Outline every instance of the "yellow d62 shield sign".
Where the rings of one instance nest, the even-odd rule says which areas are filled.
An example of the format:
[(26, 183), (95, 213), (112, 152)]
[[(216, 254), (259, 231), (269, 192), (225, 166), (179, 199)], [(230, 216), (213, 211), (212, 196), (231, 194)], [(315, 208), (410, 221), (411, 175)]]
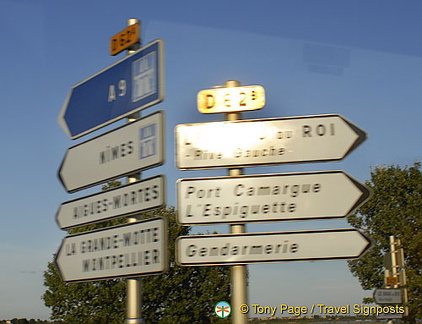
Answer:
[(138, 42), (140, 41), (140, 28), (139, 24), (135, 24), (128, 27), (122, 31), (110, 38), (110, 55), (114, 56)]

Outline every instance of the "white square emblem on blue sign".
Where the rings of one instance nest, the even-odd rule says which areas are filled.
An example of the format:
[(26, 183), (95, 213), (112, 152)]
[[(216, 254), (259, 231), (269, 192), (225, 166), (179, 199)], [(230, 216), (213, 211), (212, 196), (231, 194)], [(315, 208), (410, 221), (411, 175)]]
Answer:
[(151, 52), (151, 53), (137, 60), (132, 63), (132, 102), (135, 102), (144, 98), (157, 92), (156, 68), (157, 54), (156, 52)]

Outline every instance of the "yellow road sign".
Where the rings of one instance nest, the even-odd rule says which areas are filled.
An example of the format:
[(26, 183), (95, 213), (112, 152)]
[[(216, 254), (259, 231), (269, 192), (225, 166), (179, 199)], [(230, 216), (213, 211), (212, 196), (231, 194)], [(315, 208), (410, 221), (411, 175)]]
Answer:
[(389, 286), (397, 285), (398, 283), (398, 278), (396, 277), (385, 277), (386, 285)]
[(140, 42), (140, 28), (139, 24), (135, 24), (128, 27), (122, 31), (115, 35), (110, 39), (110, 55), (114, 56), (133, 45)]
[(248, 86), (224, 88), (209, 89), (200, 91), (197, 96), (198, 111), (206, 114), (209, 113), (215, 113), (236, 112), (254, 110), (258, 110), (264, 107), (265, 103), (265, 92), (263, 86)]

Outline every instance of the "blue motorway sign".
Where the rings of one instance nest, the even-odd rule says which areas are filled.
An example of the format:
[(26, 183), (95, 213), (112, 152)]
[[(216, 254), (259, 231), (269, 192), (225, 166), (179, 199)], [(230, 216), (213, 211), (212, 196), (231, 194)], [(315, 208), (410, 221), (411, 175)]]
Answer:
[(157, 39), (139, 50), (75, 85), (70, 90), (58, 118), (59, 123), (70, 138), (75, 139), (162, 101), (164, 97), (164, 47), (163, 40)]

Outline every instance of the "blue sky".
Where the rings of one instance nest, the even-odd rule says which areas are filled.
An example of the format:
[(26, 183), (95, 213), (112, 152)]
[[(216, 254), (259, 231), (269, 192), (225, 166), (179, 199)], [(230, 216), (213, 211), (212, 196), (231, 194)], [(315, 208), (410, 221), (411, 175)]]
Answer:
[[(109, 38), (126, 27), (126, 19), (134, 17), (142, 20), (143, 45), (159, 37), (165, 40), (166, 95), (162, 104), (146, 109), (144, 115), (160, 109), (166, 112), (167, 159), (164, 166), (145, 172), (144, 177), (160, 174), (167, 175), (168, 204), (175, 205), (175, 181), (180, 178), (225, 175), (226, 170), (178, 171), (174, 162), (174, 128), (177, 124), (223, 120), (221, 115), (201, 115), (196, 108), (196, 95), (200, 90), (223, 84), (226, 80), (235, 79), (246, 85), (262, 85), (266, 92), (266, 106), (260, 111), (243, 113), (245, 119), (338, 113), (349, 119), (368, 133), (368, 140), (341, 162), (245, 168), (245, 174), (281, 173), (297, 171), (344, 170), (362, 182), (370, 177), (370, 166), (394, 163), (408, 165), (421, 158), (422, 48), (420, 15), (422, 4), (418, 2), (382, 1), (214, 1), (210, 2), (194, 1), (177, 2), (169, 1), (18, 1), (0, 0), (0, 64), (1, 156), (0, 218), (0, 319), (17, 317), (48, 318), (49, 312), (40, 298), (43, 293), (43, 272), (66, 234), (57, 227), (54, 219), (58, 206), (65, 201), (99, 191), (98, 187), (70, 195), (65, 192), (57, 178), (56, 173), (67, 148), (91, 136), (75, 141), (69, 140), (57, 123), (57, 117), (71, 86), (99, 71), (124, 56), (112, 57), (108, 54)], [(270, 307), (285, 303), (295, 306), (322, 303), (333, 306), (360, 304), (363, 297), (373, 294), (361, 290), (357, 279), (350, 274), (345, 260), (250, 265), (249, 302)], [(342, 228), (349, 227), (345, 220), (330, 220), (247, 225), (247, 232), (255, 232)], [(204, 232), (208, 227), (194, 227), (193, 232)], [(220, 232), (228, 232), (226, 225), (214, 228)]]

